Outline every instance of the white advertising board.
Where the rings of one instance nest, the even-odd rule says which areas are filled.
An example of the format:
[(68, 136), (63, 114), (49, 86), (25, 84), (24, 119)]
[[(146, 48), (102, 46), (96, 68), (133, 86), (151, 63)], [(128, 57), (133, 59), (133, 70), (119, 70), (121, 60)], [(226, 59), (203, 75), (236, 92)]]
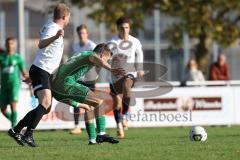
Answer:
[[(130, 127), (149, 127), (172, 126), (210, 125), (229, 125), (240, 124), (240, 87), (236, 86), (216, 86), (206, 87), (196, 86), (194, 87), (176, 87), (170, 92), (164, 95), (158, 97), (138, 98), (136, 100), (136, 104), (130, 108), (129, 117), (128, 115)], [(44, 116), (36, 129), (69, 129), (74, 127), (73, 117), (72, 113), (73, 113), (72, 108), (66, 105), (53, 100), (51, 111), (49, 114)], [(30, 95), (28, 89), (21, 89), (18, 106), (18, 120), (20, 120), (26, 113), (32, 109)], [(106, 103), (107, 117), (107, 127), (115, 127), (116, 125), (113, 117), (111, 96), (105, 93), (99, 97), (104, 97)], [(0, 118), (0, 130), (6, 130), (10, 128), (10, 123), (1, 113)], [(82, 122), (80, 122), (81, 127), (84, 127), (83, 118), (84, 112), (82, 109), (80, 118)], [(101, 85), (106, 90), (108, 85)]]

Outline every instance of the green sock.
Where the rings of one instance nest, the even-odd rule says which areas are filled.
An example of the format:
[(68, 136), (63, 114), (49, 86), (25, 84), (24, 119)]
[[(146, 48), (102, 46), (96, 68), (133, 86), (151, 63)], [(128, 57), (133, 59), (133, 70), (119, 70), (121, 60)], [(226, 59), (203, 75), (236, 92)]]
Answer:
[(18, 112), (14, 111), (13, 110), (11, 119), (12, 127), (15, 127), (17, 122), (17, 113)]
[(7, 119), (11, 121), (11, 113), (9, 112), (5, 112), (7, 113), (3, 115), (7, 118)]
[(89, 140), (92, 141), (94, 140), (95, 142), (96, 136), (95, 126), (94, 123), (85, 123), (87, 132), (89, 137)]
[(105, 134), (106, 122), (105, 116), (99, 116), (101, 117), (97, 117), (96, 120), (97, 129), (97, 133), (101, 135)]

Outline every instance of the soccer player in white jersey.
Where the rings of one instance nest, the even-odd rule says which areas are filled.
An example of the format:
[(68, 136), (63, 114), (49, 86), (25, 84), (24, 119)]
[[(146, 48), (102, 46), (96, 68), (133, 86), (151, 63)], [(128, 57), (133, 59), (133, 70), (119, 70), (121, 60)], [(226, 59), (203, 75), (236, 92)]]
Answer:
[[(115, 81), (110, 82), (110, 84), (111, 94), (113, 99), (114, 105), (114, 115), (117, 125), (117, 134), (118, 138), (124, 138), (124, 128), (127, 128), (127, 117), (131, 95), (131, 88), (134, 84), (134, 80), (138, 75), (138, 77), (142, 77), (144, 76), (144, 72), (142, 66), (143, 65), (138, 65), (136, 69), (136, 72), (130, 72), (128, 73), (124, 76)], [(143, 55), (142, 46), (139, 40), (131, 35), (129, 34), (130, 30), (130, 21), (128, 18), (124, 17), (120, 17), (116, 22), (118, 33), (118, 35), (115, 35), (108, 43), (114, 58), (114, 55), (121, 54), (125, 56), (126, 58), (126, 62), (134, 64), (132, 63), (142, 64), (143, 62)], [(119, 94), (123, 93), (122, 103), (118, 95)]]
[[(62, 56), (64, 43), (63, 45), (64, 28), (68, 25), (70, 16), (70, 10), (66, 4), (60, 3), (55, 7), (53, 15), (53, 21), (49, 22), (44, 25), (40, 31), (40, 38), (37, 51), (36, 52), (36, 56), (34, 61), (30, 69), (29, 74), (31, 79), (24, 80), (28, 83), (32, 83), (33, 88), (35, 96), (38, 98), (39, 104), (36, 108), (27, 113), (23, 119), (19, 121), (19, 123), (13, 128), (8, 131), (9, 136), (15, 139), (18, 144), (23, 145), (27, 144), (32, 147), (37, 147), (33, 138), (33, 131), (37, 126), (43, 115), (49, 113), (51, 106), (52, 100), (52, 96), (49, 83), (49, 75), (59, 66)], [(24, 127), (28, 128), (23, 136), (20, 132)]]
[[(80, 41), (72, 45), (72, 48), (75, 56), (81, 54), (81, 52), (86, 51), (93, 51), (93, 50), (96, 46), (96, 44), (92, 41), (89, 38), (89, 34), (88, 27), (84, 24), (80, 24), (82, 25), (78, 26), (76, 31), (78, 35), (79, 40)], [(93, 90), (95, 89), (95, 84), (98, 74), (95, 67), (94, 67), (91, 69), (86, 73), (84, 81), (86, 86)], [(80, 108), (79, 107), (75, 107), (74, 110), (74, 120), (75, 128), (70, 131), (70, 133), (76, 135), (81, 133), (81, 129), (79, 125)]]

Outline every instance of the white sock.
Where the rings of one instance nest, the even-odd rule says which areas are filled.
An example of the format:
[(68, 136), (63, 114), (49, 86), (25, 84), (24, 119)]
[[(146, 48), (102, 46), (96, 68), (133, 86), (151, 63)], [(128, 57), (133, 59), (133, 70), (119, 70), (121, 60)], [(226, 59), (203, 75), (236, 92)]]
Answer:
[(105, 135), (107, 133), (105, 132), (99, 132), (101, 133), (97, 133), (97, 135)]
[(90, 139), (89, 142), (96, 143), (96, 139)]

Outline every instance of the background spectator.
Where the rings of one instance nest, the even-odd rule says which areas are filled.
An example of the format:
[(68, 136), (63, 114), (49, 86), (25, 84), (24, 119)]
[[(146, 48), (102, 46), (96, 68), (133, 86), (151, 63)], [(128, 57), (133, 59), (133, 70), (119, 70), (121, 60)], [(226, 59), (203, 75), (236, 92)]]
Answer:
[(211, 65), (210, 72), (210, 78), (208, 79), (213, 80), (230, 80), (230, 73), (229, 66), (226, 62), (226, 56), (222, 53), (220, 54), (219, 54), (217, 62), (216, 62)]
[(203, 81), (205, 80), (203, 75), (202, 70), (201, 72), (198, 68), (198, 66), (195, 59), (190, 59), (187, 65), (186, 75), (185, 77), (185, 81)]

